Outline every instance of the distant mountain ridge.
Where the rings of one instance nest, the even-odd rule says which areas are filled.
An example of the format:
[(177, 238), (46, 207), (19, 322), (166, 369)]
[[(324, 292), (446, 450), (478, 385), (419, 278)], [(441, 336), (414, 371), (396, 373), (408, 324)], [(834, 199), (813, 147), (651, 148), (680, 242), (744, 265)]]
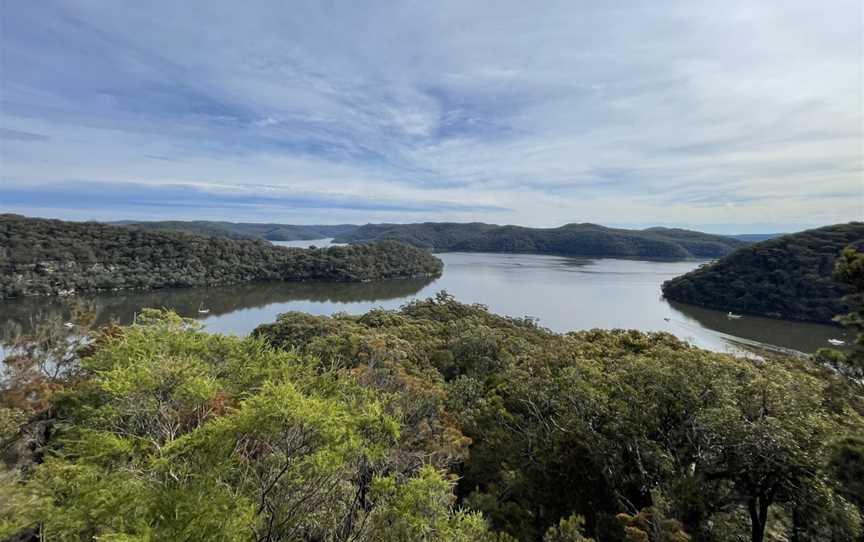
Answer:
[(849, 293), (849, 288), (832, 280), (831, 276), (837, 258), (844, 248), (851, 245), (864, 249), (864, 222), (852, 222), (808, 230), (757, 243), (741, 249), (718, 261), (664, 283), (662, 289), (666, 298), (718, 310), (745, 313), (787, 319), (830, 323), (835, 316), (850, 311), (843, 297)]
[(783, 234), (756, 234), (718, 235), (677, 228), (655, 227), (639, 230), (611, 228), (589, 223), (569, 224), (556, 228), (531, 228), (519, 226), (490, 224), (478, 222), (466, 223), (432, 222), (407, 224), (385, 223), (358, 225), (350, 224), (328, 225), (298, 225), (271, 223), (239, 223), (220, 221), (126, 221), (113, 222), (109, 224), (155, 231), (177, 231), (233, 239), (257, 239), (273, 241), (313, 240), (331, 238), (343, 243), (358, 243), (381, 239), (392, 239), (404, 241), (419, 247), (442, 251), (526, 252), (594, 256), (647, 257), (670, 259), (703, 258), (718, 258), (739, 246), (777, 237)]
[(767, 233), (765, 234), (740, 234), (730, 235), (730, 237), (747, 242), (753, 242), (751, 243), (759, 242), (776, 238), (788, 234), (786, 233)]
[(531, 228), (511, 225), (503, 226), (481, 223), (466, 223), (428, 222), (416, 224), (366, 224), (349, 233), (336, 237), (335, 241), (346, 243), (363, 243), (384, 240), (398, 240), (418, 247), (441, 251), (498, 252), (555, 254), (574, 256), (672, 259), (719, 258), (747, 244), (743, 241), (729, 237), (681, 229), (657, 227), (640, 230), (611, 228), (589, 223), (569, 224), (556, 228)]
[(336, 225), (295, 225), (268, 223), (239, 223), (216, 221), (119, 221), (110, 223), (114, 225), (156, 231), (178, 231), (196, 234), (235, 239), (260, 239), (272, 241), (314, 240), (333, 237), (348, 234), (360, 226), (346, 224)]

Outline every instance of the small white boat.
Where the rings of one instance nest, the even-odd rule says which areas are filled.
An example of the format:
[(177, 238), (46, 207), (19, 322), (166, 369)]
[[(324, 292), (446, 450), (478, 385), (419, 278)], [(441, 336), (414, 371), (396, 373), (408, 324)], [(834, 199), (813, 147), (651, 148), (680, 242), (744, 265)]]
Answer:
[(67, 328), (71, 328), (70, 329), (74, 327), (74, 323), (70, 322), (66, 322), (62, 325)]
[(210, 311), (210, 309), (204, 307), (203, 304), (204, 303), (201, 303), (197, 312), (200, 314), (208, 314)]
[(845, 341), (838, 339), (828, 339), (828, 342), (832, 345), (836, 346), (840, 346), (845, 345)]
[(743, 317), (742, 315), (731, 313), (733, 312), (728, 312), (727, 314), (727, 318), (730, 319), (742, 319)]

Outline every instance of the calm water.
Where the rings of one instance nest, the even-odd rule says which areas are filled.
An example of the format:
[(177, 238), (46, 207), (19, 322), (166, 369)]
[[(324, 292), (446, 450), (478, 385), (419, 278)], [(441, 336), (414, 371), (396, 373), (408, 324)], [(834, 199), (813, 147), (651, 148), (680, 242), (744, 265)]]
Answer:
[[(689, 271), (700, 262), (659, 262), (607, 259), (583, 259), (521, 254), (444, 253), (438, 255), (445, 263), (444, 273), (439, 279), (419, 279), (357, 284), (331, 283), (265, 283), (223, 287), (105, 294), (91, 297), (102, 323), (116, 318), (122, 323), (130, 322), (134, 313), (144, 307), (170, 307), (182, 315), (199, 319), (212, 332), (247, 334), (259, 324), (275, 320), (278, 314), (289, 311), (301, 311), (321, 315), (342, 312), (359, 314), (375, 307), (396, 308), (412, 299), (429, 297), (445, 289), (461, 301), (481, 303), (500, 314), (537, 317), (541, 325), (560, 332), (594, 328), (628, 328), (669, 332), (696, 345), (718, 351), (738, 350), (749, 345), (771, 345), (809, 353), (827, 345), (828, 338), (844, 338), (843, 330), (830, 326), (796, 323), (753, 317), (730, 321), (723, 313), (662, 300), (659, 287), (663, 281)], [(0, 304), (0, 325), (13, 321), (26, 327), (31, 320), (55, 312), (63, 312), (62, 300), (29, 298)], [(291, 246), (326, 245), (325, 240), (291, 242)], [(198, 314), (201, 306), (209, 309), (209, 314)]]
[(284, 241), (275, 241), (271, 243), (278, 246), (301, 248), (308, 248), (311, 246), (321, 247), (334, 246), (341, 246), (345, 244), (341, 243), (334, 243), (332, 238), (324, 238), (326, 239), (310, 240)]

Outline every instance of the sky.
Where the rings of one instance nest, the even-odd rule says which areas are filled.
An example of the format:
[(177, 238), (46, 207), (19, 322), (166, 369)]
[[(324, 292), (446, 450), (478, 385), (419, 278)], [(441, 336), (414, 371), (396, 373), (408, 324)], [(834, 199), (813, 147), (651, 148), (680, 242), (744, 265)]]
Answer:
[(76, 220), (189, 219), (310, 224), (443, 221), (477, 221), (547, 227), (582, 221), (625, 227), (682, 226), (720, 233), (789, 231), (864, 218), (864, 4), (860, 0), (588, 1), (266, 1), (209, 0), (205, 2), (76, 0), (8, 0), (0, 3), (0, 211)]

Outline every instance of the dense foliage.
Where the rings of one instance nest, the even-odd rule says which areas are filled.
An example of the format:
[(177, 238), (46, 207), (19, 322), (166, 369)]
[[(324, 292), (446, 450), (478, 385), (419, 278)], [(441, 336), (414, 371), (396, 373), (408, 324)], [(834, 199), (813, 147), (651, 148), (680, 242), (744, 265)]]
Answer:
[(240, 223), (209, 221), (155, 221), (145, 222), (123, 221), (114, 224), (148, 230), (169, 231), (178, 231), (201, 235), (224, 237), (235, 239), (261, 239), (275, 241), (312, 240), (335, 237), (348, 234), (354, 231), (358, 226), (345, 224), (339, 225), (294, 225), (263, 223)]
[[(482, 517), (453, 508), (452, 482), (414, 450), (404, 448), (403, 417), (394, 394), (382, 393), (345, 371), (321, 371), (313, 359), (271, 349), (261, 341), (208, 335), (170, 314), (145, 312), (139, 326), (104, 331), (63, 389), (53, 391), (50, 437), (41, 420), (22, 427), (17, 435), (34, 436), (34, 425), (41, 446), (36, 457), (23, 457), (20, 450), (7, 451), (19, 467), (1, 473), (0, 536), (38, 530), (42, 540), (255, 540), (478, 541), (488, 531)], [(7, 388), (0, 415), (8, 430), (30, 404)]]
[[(848, 328), (856, 338), (849, 351), (843, 352), (832, 349), (822, 349), (816, 354), (820, 361), (833, 367), (840, 373), (845, 375), (864, 389), (864, 247), (847, 247), (836, 262), (833, 275), (835, 280), (847, 285), (852, 291), (844, 300), (851, 308), (850, 313), (839, 315), (836, 319), (840, 324)], [(862, 444), (864, 444), (864, 435), (862, 435)]]
[(830, 322), (838, 314), (848, 312), (849, 307), (844, 298), (850, 291), (848, 286), (832, 278), (835, 261), (843, 250), (850, 245), (864, 245), (864, 222), (854, 222), (810, 230), (755, 244), (737, 251), (716, 262), (666, 282), (662, 287), (664, 295), (669, 299), (720, 310), (756, 314), (785, 319)]
[(527, 320), (495, 316), (479, 305), (464, 305), (443, 293), (433, 299), (413, 302), (396, 311), (375, 310), (361, 316), (320, 317), (290, 312), (244, 339), (210, 335), (170, 314), (148, 312), (132, 327), (104, 329), (83, 351), (83, 359), (62, 378), (20, 370), (41, 351), (16, 350), (11, 362), (33, 391), (22, 396), (15, 384), (0, 390), (0, 426), (12, 448), (30, 434), (30, 458), (7, 453), (8, 470), (0, 475), (0, 535), (34, 528), (50, 539), (151, 540), (431, 541), (660, 542), (752, 540), (851, 541), (861, 536), (862, 493), (854, 473), (862, 472), (863, 396), (842, 374), (794, 359), (746, 360), (693, 348), (666, 334), (615, 330), (554, 334)]
[(110, 290), (223, 285), (254, 281), (294, 281), (317, 280), (340, 281), (367, 281), (392, 278), (420, 277), (440, 274), (443, 264), (425, 251), (398, 242), (320, 249), (301, 249), (277, 247), (263, 241), (234, 240), (170, 232), (154, 232), (94, 223), (79, 223), (27, 218), (14, 215), (0, 215), (0, 299), (28, 295), (55, 295), (59, 293)]
[(540, 229), (515, 226), (501, 226), (479, 223), (423, 223), (419, 224), (371, 224), (363, 226), (351, 233), (338, 237), (336, 241), (352, 243), (378, 241), (386, 239), (402, 241), (420, 247), (443, 251), (509, 252), (544, 253), (578, 256), (675, 259), (720, 257), (747, 243), (727, 237), (680, 229), (652, 228), (641, 230), (614, 229), (592, 224), (570, 224), (557, 228)]

